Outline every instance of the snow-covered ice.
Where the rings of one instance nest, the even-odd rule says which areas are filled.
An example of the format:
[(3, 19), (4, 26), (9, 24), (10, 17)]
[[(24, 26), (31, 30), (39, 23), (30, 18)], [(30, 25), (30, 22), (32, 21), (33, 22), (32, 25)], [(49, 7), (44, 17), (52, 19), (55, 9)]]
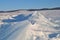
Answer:
[[(40, 11), (33, 11), (32, 13), (26, 14), (22, 14), (22, 13), (9, 16), (9, 18), (7, 15), (6, 19), (4, 15), (4, 17), (1, 17), (0, 24), (0, 40), (60, 40), (60, 29), (59, 31), (60, 28), (60, 26), (57, 22), (56, 24), (56, 20), (55, 22), (50, 21), (53, 19), (51, 18), (49, 19), (44, 16)], [(56, 29), (58, 26), (59, 28), (59, 29)]]

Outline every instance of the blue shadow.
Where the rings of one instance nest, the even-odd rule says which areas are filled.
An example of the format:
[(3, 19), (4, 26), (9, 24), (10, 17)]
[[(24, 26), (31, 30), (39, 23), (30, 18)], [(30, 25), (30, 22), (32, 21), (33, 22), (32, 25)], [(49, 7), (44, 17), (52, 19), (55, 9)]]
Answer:
[(21, 14), (15, 17), (11, 17), (15, 19), (9, 19), (1, 20), (4, 22), (17, 22), (27, 20), (30, 16), (31, 18), (32, 14), (27, 15), (29, 16), (24, 16), (24, 14)]
[(49, 38), (53, 38), (57, 36), (59, 34), (57, 33), (52, 33), (54, 34), (49, 34)]

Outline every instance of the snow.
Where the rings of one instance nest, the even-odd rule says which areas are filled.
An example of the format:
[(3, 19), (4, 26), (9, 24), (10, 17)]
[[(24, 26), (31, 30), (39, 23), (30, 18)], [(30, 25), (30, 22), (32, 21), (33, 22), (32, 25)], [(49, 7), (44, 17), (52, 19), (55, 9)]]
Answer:
[[(19, 21), (9, 22), (6, 21), (4, 22), (5, 21), (1, 21), (6, 19), (4, 17), (4, 19), (0, 20), (1, 22), (0, 23), (3, 22), (3, 24), (0, 24), (1, 25), (0, 30), (0, 40), (60, 40), (60, 30), (55, 29), (55, 27), (58, 27), (59, 25), (55, 23), (50, 21), (52, 19), (49, 20), (41, 13), (38, 11), (34, 11), (34, 12), (27, 14), (29, 15), (23, 14), (23, 16), (21, 16), (21, 12), (19, 15), (14, 15), (9, 17), (9, 19), (7, 18), (8, 21), (10, 21), (8, 20), (13, 20), (17, 20)], [(23, 18), (22, 20), (20, 19)], [(25, 15), (27, 16), (24, 16)], [(10, 17), (11, 17), (11, 18), (10, 19)], [(25, 20), (25, 18), (26, 18), (26, 19)], [(7, 23), (7, 24), (6, 25), (6, 23)]]

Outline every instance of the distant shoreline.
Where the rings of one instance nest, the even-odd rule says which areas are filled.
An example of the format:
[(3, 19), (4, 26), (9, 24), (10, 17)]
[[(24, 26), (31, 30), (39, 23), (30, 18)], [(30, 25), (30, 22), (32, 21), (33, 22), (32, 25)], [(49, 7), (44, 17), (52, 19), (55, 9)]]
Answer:
[(20, 9), (14, 10), (4, 11), (0, 11), (0, 13), (6, 13), (11, 12), (22, 11), (37, 11), (48, 10), (60, 10), (60, 7), (56, 7), (54, 8), (48, 8), (36, 9)]

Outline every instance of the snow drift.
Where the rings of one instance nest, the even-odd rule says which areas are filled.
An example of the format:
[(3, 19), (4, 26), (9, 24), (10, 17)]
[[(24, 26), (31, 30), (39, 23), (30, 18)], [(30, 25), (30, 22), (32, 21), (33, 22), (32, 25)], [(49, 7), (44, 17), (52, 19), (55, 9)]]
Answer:
[(53, 22), (49, 20), (48, 21), (48, 17), (47, 19), (43, 14), (38, 11), (33, 11), (32, 13), (24, 14), (25, 13), (15, 14), (17, 16), (10, 16), (5, 19), (5, 18), (0, 20), (2, 22), (0, 23), (4, 23), (2, 24), (0, 24), (0, 40), (60, 40), (60, 30), (55, 28), (59, 27), (59, 25), (58, 24)]

